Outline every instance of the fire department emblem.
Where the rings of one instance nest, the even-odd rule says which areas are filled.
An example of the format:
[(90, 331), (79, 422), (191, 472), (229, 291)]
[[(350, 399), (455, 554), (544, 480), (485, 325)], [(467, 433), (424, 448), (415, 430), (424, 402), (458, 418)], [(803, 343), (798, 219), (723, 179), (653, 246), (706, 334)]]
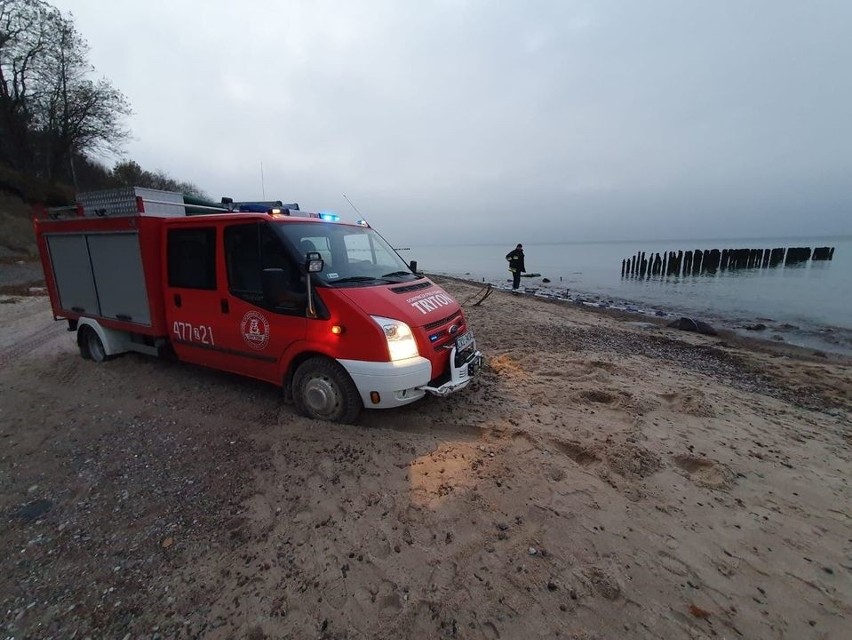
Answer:
[(265, 348), (269, 342), (270, 326), (268, 320), (261, 314), (255, 311), (249, 311), (243, 316), (240, 327), (243, 338), (249, 347), (255, 350), (261, 350)]

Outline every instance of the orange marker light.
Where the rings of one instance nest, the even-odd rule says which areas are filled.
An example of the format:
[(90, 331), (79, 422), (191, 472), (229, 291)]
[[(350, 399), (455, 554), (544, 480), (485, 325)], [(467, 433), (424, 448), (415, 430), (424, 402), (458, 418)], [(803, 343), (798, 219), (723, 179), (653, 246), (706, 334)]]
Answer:
[(377, 391), (371, 391), (370, 394), (370, 398), (372, 403), (375, 404), (379, 404), (381, 400), (380, 395)]
[(333, 325), (331, 328), (331, 332), (336, 335), (341, 335), (344, 331), (344, 327), (340, 325)]

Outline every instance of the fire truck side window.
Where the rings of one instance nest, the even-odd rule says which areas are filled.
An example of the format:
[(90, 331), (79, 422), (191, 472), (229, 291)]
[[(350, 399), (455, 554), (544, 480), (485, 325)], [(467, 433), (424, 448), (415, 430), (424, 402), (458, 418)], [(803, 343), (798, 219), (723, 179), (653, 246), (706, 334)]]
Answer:
[(225, 251), (230, 291), (236, 295), (254, 302), (262, 301), (261, 260), (260, 243), (258, 224), (252, 223), (225, 227), (224, 235)]
[[(305, 288), (299, 281), (299, 274), (296, 266), (288, 255), (281, 241), (266, 224), (251, 223), (227, 226), (224, 232), (225, 253), (230, 293), (257, 306), (268, 306), (264, 296), (262, 274), (264, 269), (282, 269), (294, 295)], [(298, 303), (285, 303), (281, 300), (272, 310), (284, 312), (297, 310), (302, 305)]]
[(216, 233), (215, 228), (192, 228), (190, 229), (169, 229), (168, 234), (168, 278), (170, 287), (196, 289), (213, 290), (217, 289), (216, 274)]

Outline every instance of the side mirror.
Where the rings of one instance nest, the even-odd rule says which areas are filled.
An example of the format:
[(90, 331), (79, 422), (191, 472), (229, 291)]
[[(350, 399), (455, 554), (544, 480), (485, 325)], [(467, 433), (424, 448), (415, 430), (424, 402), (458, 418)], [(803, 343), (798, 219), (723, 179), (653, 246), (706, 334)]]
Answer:
[(412, 260), (409, 264), (409, 267), (413, 273), (417, 274), (417, 269), (418, 265), (416, 260)]
[(307, 252), (304, 266), (307, 273), (317, 273), (322, 271), (324, 267), (324, 262), (320, 253), (318, 252)]
[(286, 298), (289, 290), (287, 281), (284, 270), (279, 268), (267, 268), (262, 271), (262, 277), (261, 277), (264, 299), (271, 304), (278, 304)]

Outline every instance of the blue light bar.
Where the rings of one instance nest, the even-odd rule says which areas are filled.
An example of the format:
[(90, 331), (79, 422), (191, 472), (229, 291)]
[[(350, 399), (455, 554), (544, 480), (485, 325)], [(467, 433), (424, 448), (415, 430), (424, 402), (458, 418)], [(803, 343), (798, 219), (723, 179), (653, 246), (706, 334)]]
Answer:
[(328, 221), (339, 221), (340, 217), (337, 214), (321, 212), (319, 216), (321, 220)]

